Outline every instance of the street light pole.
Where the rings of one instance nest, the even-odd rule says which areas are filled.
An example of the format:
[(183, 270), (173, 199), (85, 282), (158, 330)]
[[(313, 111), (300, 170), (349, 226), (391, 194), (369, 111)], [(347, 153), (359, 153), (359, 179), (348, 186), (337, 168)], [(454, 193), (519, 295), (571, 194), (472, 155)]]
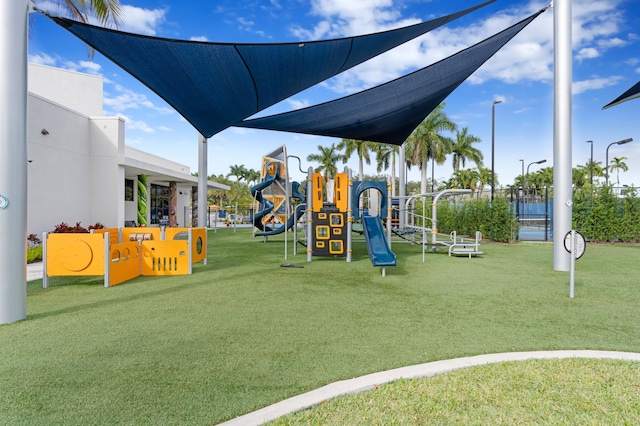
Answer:
[(587, 141), (585, 142), (591, 144), (590, 167), (590, 185), (593, 186), (593, 141), (591, 140)]
[(495, 185), (495, 105), (503, 101), (498, 100), (494, 100), (492, 104), (492, 132), (491, 155), (491, 201), (495, 200), (494, 199)]
[(524, 188), (524, 179), (525, 175), (524, 164), (524, 159), (517, 160), (521, 162), (522, 170), (521, 176), (523, 188)]
[[(529, 168), (532, 164), (542, 164), (546, 162), (547, 160), (545, 159), (537, 161), (533, 162), (532, 162), (527, 165), (526, 174), (526, 180), (527, 194), (528, 194), (529, 182), (528, 184)], [(524, 196), (528, 199), (528, 195), (527, 195)]]
[(615, 142), (614, 142), (608, 145), (606, 151), (606, 162), (605, 166), (606, 176), (606, 185), (608, 185), (609, 177), (609, 169), (608, 152), (609, 148), (613, 145), (622, 145), (633, 141), (633, 139), (632, 138), (628, 138), (623, 140)]

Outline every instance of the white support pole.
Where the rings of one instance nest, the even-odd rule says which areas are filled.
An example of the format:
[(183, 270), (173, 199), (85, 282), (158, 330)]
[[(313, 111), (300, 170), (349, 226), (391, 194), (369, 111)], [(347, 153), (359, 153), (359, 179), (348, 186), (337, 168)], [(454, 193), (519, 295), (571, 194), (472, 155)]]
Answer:
[(198, 226), (207, 229), (207, 225), (208, 183), (207, 158), (208, 153), (207, 140), (203, 135), (199, 134), (198, 139), (198, 203), (197, 207), (198, 217)]
[(48, 232), (43, 232), (42, 243), (42, 256), (43, 262), (42, 261), (43, 272), (43, 276), (42, 287), (44, 288), (48, 288), (49, 286), (49, 277), (47, 273), (47, 246)]
[(345, 167), (345, 173), (347, 173), (347, 224), (347, 246), (346, 261), (351, 263), (352, 259), (352, 228), (353, 220), (352, 185), (352, 175), (351, 170), (347, 167)]
[[(398, 191), (399, 197), (399, 206), (402, 207), (402, 200), (404, 200), (406, 196), (406, 171), (405, 148), (404, 144), (399, 147), (399, 187)], [(406, 218), (407, 210), (401, 208), (399, 212), (399, 229), (401, 230), (405, 228), (406, 224)]]
[(188, 274), (190, 275), (192, 274), (193, 266), (193, 243), (194, 245), (193, 237), (192, 228), (189, 228), (188, 231), (188, 250), (187, 248), (188, 254)]
[(312, 262), (312, 251), (314, 242), (313, 229), (312, 219), (313, 213), (313, 180), (313, 168), (309, 167), (308, 172), (307, 185), (306, 198), (307, 224), (307, 262)]
[(387, 186), (387, 213), (386, 218), (387, 230), (386, 228), (387, 234), (387, 238), (389, 249), (391, 249), (392, 229), (392, 184), (391, 177), (388, 177)]
[(2, 0), (0, 6), (0, 208), (0, 325), (26, 319), (26, 279), (27, 193), (27, 84), (27, 26), (29, 10), (29, 0)]
[(110, 277), (110, 271), (111, 257), (110, 248), (111, 250), (110, 241), (110, 236), (108, 232), (103, 234), (104, 258), (104, 287), (109, 289)]
[(554, 270), (563, 271), (568, 271), (570, 267), (570, 254), (564, 249), (563, 238), (572, 228), (572, 87), (572, 44), (571, 37), (572, 25), (571, 0), (554, 0), (554, 180), (553, 221), (554, 225), (553, 260)]
[(574, 299), (575, 289), (575, 271), (576, 249), (576, 231), (572, 229), (570, 232), (570, 249), (571, 247), (570, 254), (570, 292), (569, 297)]

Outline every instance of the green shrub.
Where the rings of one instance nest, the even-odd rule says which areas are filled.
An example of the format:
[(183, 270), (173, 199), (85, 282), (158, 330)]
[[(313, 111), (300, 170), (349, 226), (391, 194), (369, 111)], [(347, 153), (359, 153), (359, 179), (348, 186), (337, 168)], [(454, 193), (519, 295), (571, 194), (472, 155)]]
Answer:
[(461, 202), (442, 204), (437, 207), (438, 232), (445, 233), (455, 231), (459, 234), (474, 235), (476, 231), (482, 232), (484, 237), (499, 242), (514, 242), (519, 231), (519, 225), (514, 213), (513, 205), (503, 197), (496, 197), (492, 203), (486, 199), (474, 199)]
[(27, 250), (27, 263), (31, 263), (39, 261), (43, 260), (42, 259), (42, 246), (40, 245), (41, 246), (37, 246), (29, 247)]

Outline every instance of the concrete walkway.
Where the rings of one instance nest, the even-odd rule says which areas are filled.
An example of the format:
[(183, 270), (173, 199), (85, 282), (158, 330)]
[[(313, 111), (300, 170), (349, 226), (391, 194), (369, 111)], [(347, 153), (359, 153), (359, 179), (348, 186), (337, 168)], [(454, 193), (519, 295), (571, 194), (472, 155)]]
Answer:
[(27, 281), (30, 281), (43, 278), (43, 263), (41, 262), (33, 262), (35, 263), (31, 263), (27, 264)]
[(535, 359), (589, 358), (640, 361), (640, 353), (585, 350), (564, 350), (558, 351), (520, 352), (482, 355), (477, 356), (438, 361), (395, 369), (333, 383), (320, 388), (282, 401), (272, 405), (220, 424), (241, 426), (259, 425), (288, 414), (306, 409), (338, 396), (370, 390), (376, 386), (403, 378), (409, 379), (432, 376), (468, 367), (501, 362)]

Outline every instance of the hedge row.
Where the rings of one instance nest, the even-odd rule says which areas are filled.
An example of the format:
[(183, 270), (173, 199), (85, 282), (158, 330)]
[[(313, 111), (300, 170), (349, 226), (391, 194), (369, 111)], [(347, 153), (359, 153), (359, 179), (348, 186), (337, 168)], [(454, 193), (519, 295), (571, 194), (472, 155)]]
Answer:
[(599, 188), (585, 187), (574, 192), (573, 203), (573, 228), (582, 233), (586, 239), (596, 242), (640, 242), (640, 200), (633, 191), (629, 192), (622, 198), (614, 194), (610, 185)]
[(447, 204), (439, 204), (437, 210), (437, 222), (438, 232), (445, 233), (455, 231), (459, 234), (474, 235), (476, 231), (481, 231), (484, 238), (499, 242), (515, 242), (519, 232), (519, 223), (515, 217), (513, 205), (503, 197), (496, 197), (493, 202), (486, 199), (479, 199)]

